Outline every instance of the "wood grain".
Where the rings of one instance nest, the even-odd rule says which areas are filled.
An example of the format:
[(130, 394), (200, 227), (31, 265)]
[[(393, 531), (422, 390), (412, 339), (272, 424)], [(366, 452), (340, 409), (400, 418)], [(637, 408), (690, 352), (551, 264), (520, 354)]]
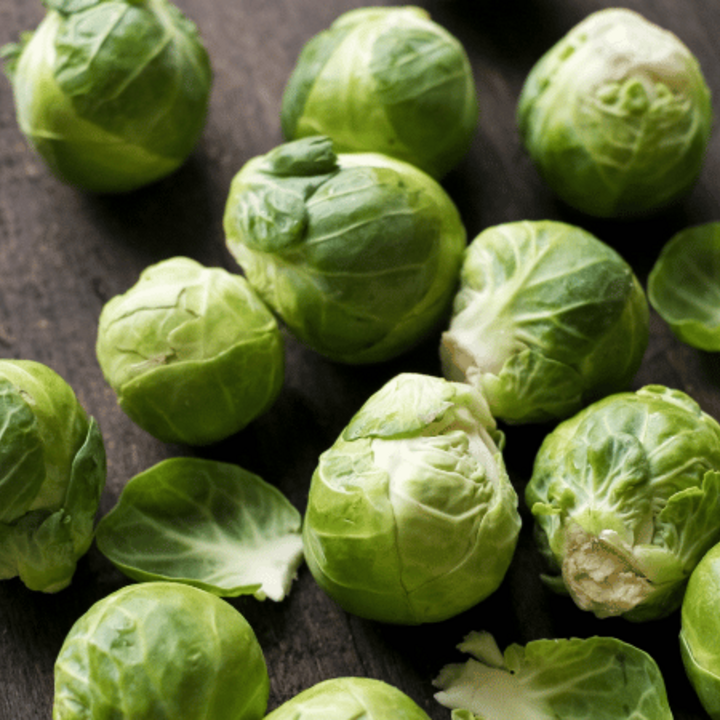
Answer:
[[(198, 26), (211, 56), (215, 76), (210, 112), (204, 137), (190, 159), (173, 177), (125, 197), (90, 197), (56, 181), (29, 148), (16, 125), (10, 83), (0, 78), (0, 356), (45, 361), (68, 380), (89, 412), (99, 420), (107, 445), (109, 474), (100, 513), (111, 509), (127, 479), (167, 456), (194, 454), (237, 462), (279, 487), (302, 512), (316, 460), (370, 394), (401, 370), (439, 374), (436, 336), (400, 359), (375, 367), (351, 368), (329, 363), (287, 337), (287, 378), (275, 407), (244, 431), (213, 448), (197, 451), (158, 442), (139, 429), (120, 411), (102, 377), (94, 355), (96, 321), (105, 301), (132, 286), (143, 267), (167, 257), (186, 254), (204, 263), (238, 270), (225, 248), (221, 220), (230, 180), (245, 161), (281, 143), (279, 113), (282, 91), (303, 44), (342, 12), (364, 4), (347, 0), (178, 0), (178, 5)], [(445, 663), (460, 659), (454, 647), (470, 629), (490, 629), (502, 645), (545, 637), (615, 635), (648, 650), (662, 667), (676, 719), (697, 720), (705, 717), (685, 677), (677, 645), (679, 616), (637, 626), (621, 619), (598, 621), (543, 588), (528, 512), (523, 508), (525, 523), (516, 557), (501, 590), (479, 606), (448, 622), (416, 628), (384, 626), (347, 615), (319, 590), (304, 567), (289, 597), (280, 604), (244, 599), (231, 601), (251, 622), (264, 650), (271, 677), (271, 709), (312, 684), (335, 675), (361, 675), (384, 679), (410, 694), (434, 720), (448, 720), (449, 712), (434, 702), (431, 681)], [(417, 3), (464, 42), (474, 67), (482, 116), (469, 154), (443, 182), (461, 210), (470, 239), (487, 226), (511, 220), (549, 218), (582, 224), (628, 258), (643, 282), (663, 243), (684, 226), (720, 219), (720, 134), (713, 135), (704, 171), (694, 192), (680, 206), (648, 220), (624, 223), (584, 219), (558, 203), (538, 177), (521, 146), (514, 123), (515, 104), (525, 76), (540, 54), (589, 13), (614, 4), (599, 0), (442, 0)], [(51, 715), (54, 659), (71, 624), (96, 601), (128, 582), (93, 548), (81, 561), (72, 586), (56, 595), (32, 594), (17, 579), (0, 583), (0, 720), (47, 720)], [(706, 411), (720, 419), (720, 364), (716, 356), (678, 344), (662, 321), (652, 313), (650, 346), (634, 386), (660, 382), (690, 392)], [(720, 11), (708, 0), (630, 0), (622, 4), (675, 31), (695, 53), (716, 96), (720, 96)], [(521, 493), (546, 427), (507, 428), (508, 461), (514, 482)], [(39, 0), (4, 0), (0, 5), (0, 45), (37, 25), (44, 13)]]

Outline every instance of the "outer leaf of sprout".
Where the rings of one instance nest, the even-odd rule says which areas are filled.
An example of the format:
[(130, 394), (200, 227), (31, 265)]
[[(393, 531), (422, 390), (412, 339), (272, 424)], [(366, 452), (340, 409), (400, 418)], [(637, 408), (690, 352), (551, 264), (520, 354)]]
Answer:
[(651, 271), (648, 280), (648, 298), (655, 309), (668, 324), (675, 335), (683, 342), (706, 351), (720, 351), (720, 252), (720, 222), (712, 222), (684, 230), (676, 234), (664, 247)]
[(288, 592), (302, 559), (301, 516), (280, 492), (257, 476), (236, 466), (209, 460), (186, 457), (165, 460), (130, 480), (122, 491), (118, 504), (99, 523), (97, 533), (98, 547), (122, 572), (137, 580), (173, 580), (193, 585), (220, 596), (254, 595), (258, 599), (282, 600)]
[(489, 633), (470, 633), (458, 649), (475, 656), (464, 664), (447, 665), (433, 683), (442, 690), (434, 696), (442, 705), (454, 709), (453, 720), (505, 720), (510, 717), (528, 720), (614, 720), (620, 717), (630, 720), (672, 720), (663, 678), (655, 661), (646, 652), (614, 638), (601, 637), (543, 640), (532, 641), (525, 646), (511, 645), (501, 654)]

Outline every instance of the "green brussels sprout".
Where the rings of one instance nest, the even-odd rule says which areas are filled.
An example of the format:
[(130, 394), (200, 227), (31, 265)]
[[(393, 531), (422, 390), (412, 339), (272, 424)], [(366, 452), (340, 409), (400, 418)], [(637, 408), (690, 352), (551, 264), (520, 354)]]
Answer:
[(501, 452), (504, 440), (482, 396), (472, 387), (429, 376), (408, 373), (398, 375), (367, 400), (330, 449), (323, 453), (312, 478), (303, 528), (305, 559), (319, 586), (346, 611), (376, 621), (409, 625), (445, 620), (477, 604), (499, 588), (513, 555), (521, 523), (517, 497), (508, 477)]
[(510, 222), (486, 229), (471, 242), (466, 251), (449, 329), (442, 335), (440, 352), (444, 376), (451, 380), (471, 383), (485, 395), (493, 416), (510, 423), (538, 422), (566, 418), (591, 402), (609, 394), (627, 389), (640, 364), (648, 342), (648, 308), (645, 294), (630, 266), (614, 250), (581, 228), (555, 221)]
[(106, 461), (103, 439), (96, 421), (88, 417), (70, 386), (55, 372), (43, 364), (27, 360), (0, 360), (0, 580), (18, 576), (29, 589), (52, 593), (70, 585), (79, 558), (86, 553), (93, 539), (93, 525), (106, 477)]
[(713, 116), (710, 93), (695, 56), (675, 35), (649, 22), (636, 12), (623, 8), (608, 8), (589, 15), (544, 55), (530, 71), (520, 96), (517, 109), (518, 128), (530, 156), (548, 185), (567, 204), (587, 214), (602, 217), (636, 216), (648, 213), (669, 204), (690, 190), (701, 170), (711, 130)]
[(620, 616), (638, 622), (665, 616), (679, 607), (688, 578), (704, 553), (720, 539), (720, 425), (683, 392), (655, 385), (605, 398), (558, 425), (542, 442), (526, 492), (526, 499), (536, 522), (537, 540), (555, 576), (545, 578), (552, 589), (569, 593), (580, 608), (592, 611), (597, 617)]
[(703, 707), (712, 720), (720, 720), (720, 545), (714, 545), (703, 557), (691, 574), (682, 603), (681, 615), (680, 647), (682, 660), (688, 677)]
[(204, 126), (211, 83), (211, 68), (195, 26), (169, 0), (43, 0), (48, 12), (34, 33), (25, 33), (20, 42), (5, 46), (6, 72), (13, 86), (18, 126), (53, 172), (63, 181), (92, 192), (113, 193), (130, 191), (169, 175), (183, 162), (195, 146)]
[(432, 331), (449, 308), (467, 235), (455, 205), (439, 184), (412, 165), (375, 153), (335, 154), (330, 139), (319, 136), (288, 143), (249, 161), (233, 179), (224, 215), (227, 245), (253, 287), (304, 344), (334, 361), (349, 363), (370, 363), (386, 360), (409, 349)]
[(472, 632), (457, 648), (473, 656), (467, 663), (444, 666), (434, 684), (442, 689), (434, 696), (444, 707), (453, 708), (452, 720), (552, 720), (673, 720), (664, 680), (656, 661), (641, 649), (613, 637), (600, 637), (534, 640), (523, 647), (513, 643), (502, 654), (490, 633)]
[(251, 627), (242, 615), (228, 603), (200, 589), (176, 583), (151, 582), (122, 588), (94, 604), (72, 627), (61, 648), (55, 664), (55, 688), (53, 720), (76, 720), (81, 717), (96, 720), (259, 720), (265, 716), (269, 694), (269, 678), (262, 650)]
[(272, 405), (282, 386), (284, 373), (284, 353), (282, 335), (274, 317), (242, 277), (218, 268), (207, 268), (190, 258), (173, 257), (146, 268), (135, 285), (124, 294), (111, 298), (100, 314), (96, 350), (99, 363), (107, 382), (117, 393), (119, 405), (135, 423), (160, 440), (197, 445), (213, 443), (239, 431)]
[(680, 231), (664, 246), (649, 275), (648, 282), (648, 299), (656, 311), (669, 325), (675, 336), (683, 342), (702, 350), (716, 352), (720, 351), (720, 222), (710, 222)]
[(360, 718), (372, 718), (372, 720), (429, 720), (428, 715), (402, 691), (380, 680), (358, 677), (338, 677), (321, 682), (305, 690), (268, 714), (264, 720), (356, 720)]
[(478, 106), (472, 70), (463, 46), (455, 37), (431, 20), (427, 11), (417, 6), (360, 8), (344, 13), (329, 28), (312, 38), (303, 49), (283, 95), (281, 111), (282, 130), (287, 141), (320, 134), (331, 136), (338, 152), (378, 152), (409, 162), (436, 178), (442, 177), (459, 162), (468, 149), (478, 122)]

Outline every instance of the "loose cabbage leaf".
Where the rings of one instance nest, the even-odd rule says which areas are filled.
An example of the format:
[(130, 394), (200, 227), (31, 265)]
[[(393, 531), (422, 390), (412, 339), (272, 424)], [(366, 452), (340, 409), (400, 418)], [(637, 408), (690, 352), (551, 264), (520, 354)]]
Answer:
[(683, 342), (705, 351), (720, 351), (720, 222), (712, 222), (683, 230), (678, 233), (665, 245), (652, 269), (648, 279), (648, 298), (653, 307), (669, 325), (673, 333)]
[(221, 596), (253, 595), (258, 599), (282, 600), (286, 596), (303, 558), (300, 514), (280, 492), (257, 476), (235, 465), (197, 458), (166, 459), (130, 480), (121, 494), (118, 504), (98, 524), (97, 541), (100, 551), (128, 576), (139, 581), (170, 580), (186, 583)]
[(490, 634), (473, 632), (457, 647), (475, 658), (461, 664), (444, 666), (434, 684), (442, 690), (434, 696), (442, 705), (453, 709), (453, 720), (507, 720), (512, 717), (527, 720), (643, 720), (672, 720), (663, 678), (655, 661), (646, 653), (638, 648), (611, 637), (602, 637), (538, 640), (529, 643), (524, 647), (513, 643), (502, 655)]

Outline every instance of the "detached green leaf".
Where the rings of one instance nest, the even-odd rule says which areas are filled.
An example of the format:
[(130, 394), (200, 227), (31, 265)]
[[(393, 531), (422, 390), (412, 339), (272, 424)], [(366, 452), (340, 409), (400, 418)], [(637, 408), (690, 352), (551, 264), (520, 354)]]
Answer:
[(138, 581), (171, 580), (195, 586), (220, 596), (254, 595), (258, 599), (283, 600), (303, 558), (300, 514), (278, 490), (255, 475), (235, 465), (197, 458), (166, 459), (130, 480), (124, 489), (117, 505), (98, 525), (97, 541), (100, 551), (128, 576)]
[(454, 710), (452, 720), (507, 720), (512, 717), (527, 720), (645, 720), (672, 720), (663, 678), (655, 661), (644, 651), (611, 637), (599, 637), (531, 641), (525, 647), (513, 644), (502, 655), (490, 634), (473, 632), (467, 636), (458, 649), (475, 656), (462, 665), (456, 664), (445, 666), (433, 684), (442, 689), (435, 696), (439, 703)]
[(720, 351), (720, 222), (711, 222), (684, 230), (678, 233), (665, 245), (648, 278), (648, 298), (653, 307), (669, 325), (673, 333), (683, 342), (705, 351)]

